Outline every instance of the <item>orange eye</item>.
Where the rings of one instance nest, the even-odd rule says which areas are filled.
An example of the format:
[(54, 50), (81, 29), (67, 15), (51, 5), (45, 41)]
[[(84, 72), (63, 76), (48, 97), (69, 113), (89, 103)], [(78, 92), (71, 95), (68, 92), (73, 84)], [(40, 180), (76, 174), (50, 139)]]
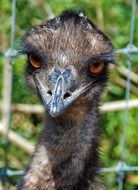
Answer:
[(31, 64), (35, 69), (39, 69), (41, 66), (40, 60), (39, 60), (36, 58), (30, 55), (29, 58), (29, 60)]
[(93, 74), (97, 74), (103, 71), (104, 67), (104, 62), (102, 61), (98, 61), (100, 62), (96, 62), (90, 65), (89, 67), (89, 71)]

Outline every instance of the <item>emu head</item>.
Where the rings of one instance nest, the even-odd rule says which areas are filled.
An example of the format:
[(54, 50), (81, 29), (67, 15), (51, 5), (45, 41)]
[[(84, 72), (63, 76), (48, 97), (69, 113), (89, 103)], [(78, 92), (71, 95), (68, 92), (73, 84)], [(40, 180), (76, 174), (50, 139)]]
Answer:
[(86, 104), (92, 101), (100, 95), (105, 85), (107, 78), (108, 63), (113, 61), (112, 52), (112, 46), (109, 40), (101, 31), (97, 29), (95, 25), (91, 23), (83, 13), (64, 12), (61, 16), (57, 17), (31, 29), (25, 36), (23, 42), (23, 51), (27, 56), (27, 79), (30, 86), (38, 92), (46, 110), (47, 110), (52, 117), (56, 117), (71, 107), (75, 104), (80, 100)]

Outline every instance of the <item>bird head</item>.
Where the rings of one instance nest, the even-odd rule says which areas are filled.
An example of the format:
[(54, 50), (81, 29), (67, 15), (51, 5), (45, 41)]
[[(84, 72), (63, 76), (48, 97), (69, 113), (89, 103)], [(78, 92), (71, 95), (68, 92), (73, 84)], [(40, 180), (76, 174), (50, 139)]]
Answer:
[(45, 108), (49, 113), (52, 117), (56, 117), (63, 113), (77, 102), (81, 100), (86, 103), (86, 101), (89, 102), (93, 101), (93, 99), (99, 96), (105, 85), (107, 79), (107, 75), (108, 63), (113, 62), (112, 49), (112, 45), (108, 38), (82, 13), (66, 12), (57, 17), (31, 29), (26, 34), (23, 41), (22, 50), (27, 56), (27, 79), (29, 84), (39, 95), (43, 103)]

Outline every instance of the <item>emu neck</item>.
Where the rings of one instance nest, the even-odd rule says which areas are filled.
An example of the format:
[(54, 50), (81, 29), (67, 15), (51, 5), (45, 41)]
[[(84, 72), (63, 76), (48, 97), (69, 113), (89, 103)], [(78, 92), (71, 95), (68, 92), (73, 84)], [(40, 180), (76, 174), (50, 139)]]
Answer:
[(79, 105), (75, 106), (75, 109), (73, 108), (63, 115), (57, 118), (53, 118), (47, 114), (45, 128), (42, 134), (41, 142), (46, 148), (51, 169), (55, 185), (57, 190), (65, 189), (68, 190), (78, 189), (79, 186), (87, 185), (84, 176), (87, 175), (87, 181), (90, 176), (90, 180), (94, 180), (95, 168), (97, 169), (98, 165), (98, 155), (97, 153), (99, 133), (99, 128), (98, 111), (97, 106), (92, 104), (88, 106), (79, 107)]
[(97, 153), (99, 138), (99, 121), (99, 117), (98, 110), (96, 102), (91, 103), (93, 104), (85, 105), (84, 108), (79, 106), (79, 102), (74, 108), (60, 117), (56, 118), (53, 118), (46, 113), (46, 118), (45, 127), (40, 137), (40, 140), (37, 146), (30, 165), (28, 170), (26, 174), (20, 184), (19, 190), (79, 190), (97, 190), (101, 189), (97, 183), (96, 174), (97, 169), (98, 165), (98, 153)]

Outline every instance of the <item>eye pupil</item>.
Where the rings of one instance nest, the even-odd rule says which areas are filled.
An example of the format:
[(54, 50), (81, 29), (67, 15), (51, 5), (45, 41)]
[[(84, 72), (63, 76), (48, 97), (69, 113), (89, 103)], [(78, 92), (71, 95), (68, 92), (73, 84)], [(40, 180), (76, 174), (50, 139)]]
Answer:
[(102, 62), (98, 61), (100, 62), (96, 62), (90, 65), (89, 67), (89, 71), (93, 74), (97, 74), (103, 71), (104, 67), (104, 62), (100, 61)]
[(41, 67), (41, 63), (39, 59), (34, 57), (30, 55), (29, 57), (29, 61), (32, 66), (36, 69), (39, 69)]

